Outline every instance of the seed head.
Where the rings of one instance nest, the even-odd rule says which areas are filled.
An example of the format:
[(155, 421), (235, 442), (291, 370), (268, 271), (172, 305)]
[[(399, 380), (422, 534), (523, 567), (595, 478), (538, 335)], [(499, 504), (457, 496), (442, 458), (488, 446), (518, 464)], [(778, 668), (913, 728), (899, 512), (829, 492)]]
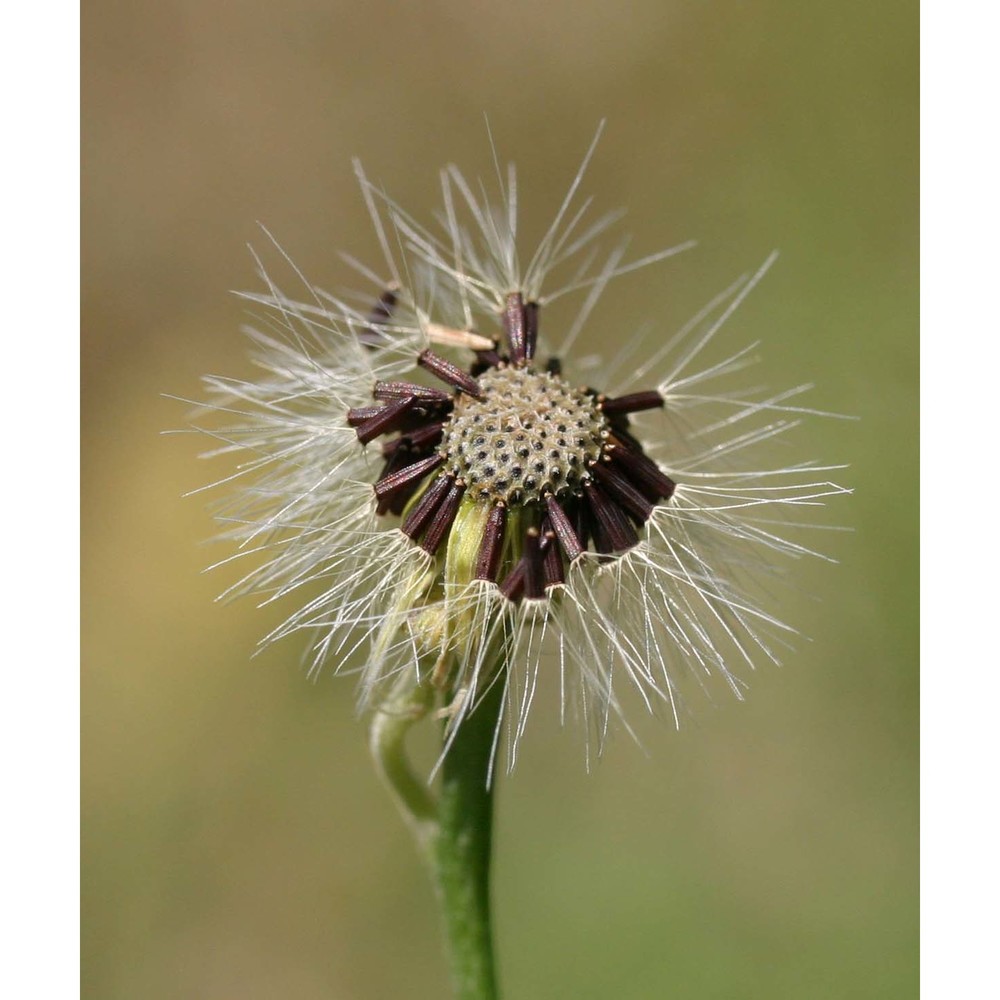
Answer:
[[(444, 170), (441, 234), (423, 227), (357, 172), (384, 256), (382, 273), (350, 261), (376, 288), (365, 306), (306, 287), (304, 302), (284, 294), (262, 270), (269, 291), (247, 297), (264, 309), (251, 334), (264, 377), (257, 383), (207, 379), (218, 423), (207, 431), (242, 461), (220, 513), (253, 566), (231, 591), (303, 598), (269, 640), (304, 630), (312, 636), (312, 668), (359, 666), (362, 705), (369, 705), (403, 671), (437, 685), (453, 733), (492, 683), (504, 685), (508, 762), (512, 764), (537, 686), (551, 679), (602, 742), (610, 716), (620, 714), (619, 687), (633, 690), (650, 710), (664, 703), (677, 722), (680, 680), (689, 673), (703, 685), (717, 677), (740, 696), (736, 667), (776, 657), (792, 631), (756, 599), (757, 578), (778, 579), (783, 561), (814, 554), (798, 536), (793, 514), (844, 490), (816, 475), (830, 466), (759, 464), (770, 443), (813, 412), (788, 402), (807, 387), (777, 394), (738, 391), (732, 379), (754, 360), (746, 348), (704, 365), (705, 349), (771, 263), (727, 289), (672, 337), (660, 337), (643, 357), (637, 344), (620, 345), (606, 367), (582, 372), (572, 351), (598, 297), (614, 277), (685, 249), (680, 246), (625, 265), (619, 248), (594, 270), (595, 241), (614, 218), (586, 222), (589, 201), (573, 206), (593, 145), (528, 265), (519, 263), (515, 172), (501, 179), (498, 206), (477, 195), (457, 169)], [(549, 304), (573, 292), (584, 293), (579, 313), (567, 328), (542, 330)], [(568, 265), (571, 276), (552, 288), (552, 275)]]

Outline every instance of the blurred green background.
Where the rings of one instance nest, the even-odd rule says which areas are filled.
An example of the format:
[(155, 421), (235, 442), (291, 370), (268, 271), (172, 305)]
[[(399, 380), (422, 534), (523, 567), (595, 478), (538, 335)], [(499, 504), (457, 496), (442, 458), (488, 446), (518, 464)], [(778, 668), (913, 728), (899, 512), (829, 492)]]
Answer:
[(648, 321), (670, 332), (724, 285), (779, 247), (781, 261), (727, 329), (725, 347), (764, 340), (764, 377), (776, 388), (816, 380), (811, 404), (861, 416), (861, 423), (814, 421), (803, 456), (852, 464), (840, 478), (858, 490), (828, 515), (855, 530), (821, 539), (842, 564), (801, 566), (802, 596), (781, 612), (809, 637), (782, 667), (759, 670), (746, 703), (694, 700), (692, 718), (679, 734), (663, 724), (639, 725), (645, 753), (621, 736), (588, 776), (577, 734), (560, 730), (551, 699), (535, 708), (518, 771), (500, 783), (495, 886), (502, 980), (507, 998), (891, 998), (917, 995), (916, 588), (917, 29), (915, 4), (760, 2), (533, 3), (139, 2), (96, 0), (84, 7), (84, 996), (102, 1000), (445, 997), (448, 988), (432, 894), (406, 832), (370, 768), (348, 678), (305, 679), (294, 643), (249, 656), (282, 610), (212, 603), (230, 576), (199, 574), (219, 554), (203, 498), (180, 497), (212, 476), (195, 438), (158, 436), (185, 423), (186, 410), (159, 393), (196, 396), (201, 373), (246, 374), (242, 306), (228, 290), (257, 286), (244, 242), (264, 243), (255, 220), (266, 222), (312, 281), (334, 290), (354, 281), (337, 250), (375, 261), (377, 248), (350, 170), (353, 155), (406, 206), (425, 220), (438, 201), (436, 169), (449, 160), (484, 176), (492, 169), (482, 114), (487, 111), (502, 157), (518, 161), (529, 230), (554, 209), (600, 118), (610, 123), (585, 187), (604, 209), (627, 205), (635, 255), (695, 237), (698, 250), (614, 284), (587, 334), (597, 351)]

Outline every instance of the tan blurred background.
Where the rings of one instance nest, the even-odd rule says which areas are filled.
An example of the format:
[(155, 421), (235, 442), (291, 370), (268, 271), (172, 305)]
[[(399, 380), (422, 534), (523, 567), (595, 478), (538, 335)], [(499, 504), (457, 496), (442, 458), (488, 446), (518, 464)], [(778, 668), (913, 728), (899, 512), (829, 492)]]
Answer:
[(158, 434), (185, 424), (185, 408), (159, 394), (197, 395), (201, 373), (244, 374), (243, 307), (228, 291), (256, 285), (245, 242), (263, 243), (255, 221), (265, 222), (315, 283), (335, 290), (354, 280), (336, 250), (374, 261), (377, 248), (350, 171), (354, 154), (404, 204), (426, 219), (437, 201), (436, 168), (452, 159), (473, 174), (491, 170), (482, 113), (487, 112), (502, 155), (519, 163), (530, 230), (556, 205), (600, 117), (610, 122), (586, 186), (604, 208), (627, 206), (636, 255), (694, 237), (696, 252), (620, 281), (589, 328), (590, 349), (647, 321), (671, 331), (714, 293), (777, 246), (781, 261), (727, 331), (728, 347), (763, 339), (768, 382), (778, 387), (815, 379), (814, 405), (859, 415), (862, 423), (815, 422), (805, 457), (852, 463), (843, 478), (858, 490), (831, 515), (856, 530), (822, 539), (842, 565), (802, 567), (802, 597), (781, 611), (810, 637), (781, 669), (761, 669), (744, 704), (695, 702), (688, 726), (640, 725), (646, 753), (621, 737), (588, 776), (576, 734), (560, 731), (551, 701), (536, 708), (518, 772), (501, 782), (496, 870), (497, 928), (505, 996), (512, 998), (891, 998), (916, 996), (916, 51), (915, 4), (778, 2), (513, 3), (167, 2), (93, 2), (84, 7), (84, 996), (98, 1000), (444, 997), (447, 981), (431, 892), (406, 833), (370, 769), (348, 678), (305, 679), (294, 643), (249, 657), (282, 610), (212, 603), (230, 577), (199, 573), (218, 554), (203, 499), (180, 496), (210, 478), (196, 439)]

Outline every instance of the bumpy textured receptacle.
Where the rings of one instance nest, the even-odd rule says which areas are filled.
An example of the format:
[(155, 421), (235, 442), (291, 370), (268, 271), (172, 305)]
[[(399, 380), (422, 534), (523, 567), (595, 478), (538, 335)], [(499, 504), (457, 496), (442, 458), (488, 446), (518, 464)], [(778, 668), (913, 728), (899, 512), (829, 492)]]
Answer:
[[(512, 292), (501, 315), (508, 349), (479, 349), (469, 371), (427, 349), (418, 354), (415, 362), (447, 386), (449, 391), (403, 381), (376, 383), (372, 396), (383, 405), (352, 410), (347, 417), (362, 444), (395, 433), (381, 448), (387, 461), (375, 488), (378, 513), (402, 516), (401, 530), (430, 554), (441, 552), (461, 505), (472, 503), (486, 506), (474, 578), (494, 582), (509, 600), (540, 600), (565, 582), (568, 567), (590, 549), (607, 560), (634, 547), (656, 504), (671, 499), (674, 482), (650, 459), (629, 429), (629, 415), (664, 405), (657, 391), (642, 391), (614, 398), (566, 382), (559, 359), (551, 357), (541, 369), (533, 364), (538, 338), (539, 306)], [(389, 311), (385, 295), (375, 308), (380, 315)]]

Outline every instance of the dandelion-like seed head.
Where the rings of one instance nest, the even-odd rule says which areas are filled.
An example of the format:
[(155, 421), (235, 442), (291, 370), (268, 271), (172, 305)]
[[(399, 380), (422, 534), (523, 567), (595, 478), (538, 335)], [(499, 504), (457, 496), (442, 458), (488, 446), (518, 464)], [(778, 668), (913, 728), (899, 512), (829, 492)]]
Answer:
[[(306, 296), (288, 296), (264, 273), (268, 292), (249, 296), (264, 312), (251, 332), (264, 376), (255, 383), (209, 378), (217, 452), (242, 456), (220, 513), (252, 566), (230, 592), (254, 592), (270, 600), (305, 594), (269, 640), (305, 630), (312, 635), (312, 667), (358, 668), (363, 706), (402, 676), (436, 686), (453, 734), (492, 684), (503, 684), (508, 760), (512, 765), (539, 681), (548, 676), (601, 742), (625, 685), (652, 710), (663, 704), (677, 721), (681, 678), (691, 674), (704, 686), (717, 677), (740, 696), (737, 666), (776, 658), (793, 631), (756, 598), (759, 578), (779, 579), (783, 561), (817, 555), (799, 536), (797, 514), (844, 490), (822, 477), (829, 466), (759, 464), (770, 443), (813, 412), (792, 401), (806, 386), (782, 393), (740, 391), (733, 381), (754, 359), (750, 348), (702, 361), (719, 330), (766, 270), (739, 280), (672, 335), (656, 335), (643, 356), (631, 345), (616, 347), (606, 367), (581, 373), (572, 350), (601, 292), (618, 275), (672, 255), (684, 246), (624, 264), (622, 247), (600, 261), (594, 243), (615, 219), (588, 220), (590, 201), (575, 202), (592, 146), (554, 220), (526, 265), (518, 254), (516, 175), (508, 170), (495, 206), (452, 167), (442, 173), (443, 208), (438, 232), (417, 222), (357, 171), (385, 261), (380, 272), (350, 261), (376, 288), (366, 307), (305, 286)], [(583, 299), (575, 320), (562, 330), (542, 329), (549, 304), (574, 292)]]

